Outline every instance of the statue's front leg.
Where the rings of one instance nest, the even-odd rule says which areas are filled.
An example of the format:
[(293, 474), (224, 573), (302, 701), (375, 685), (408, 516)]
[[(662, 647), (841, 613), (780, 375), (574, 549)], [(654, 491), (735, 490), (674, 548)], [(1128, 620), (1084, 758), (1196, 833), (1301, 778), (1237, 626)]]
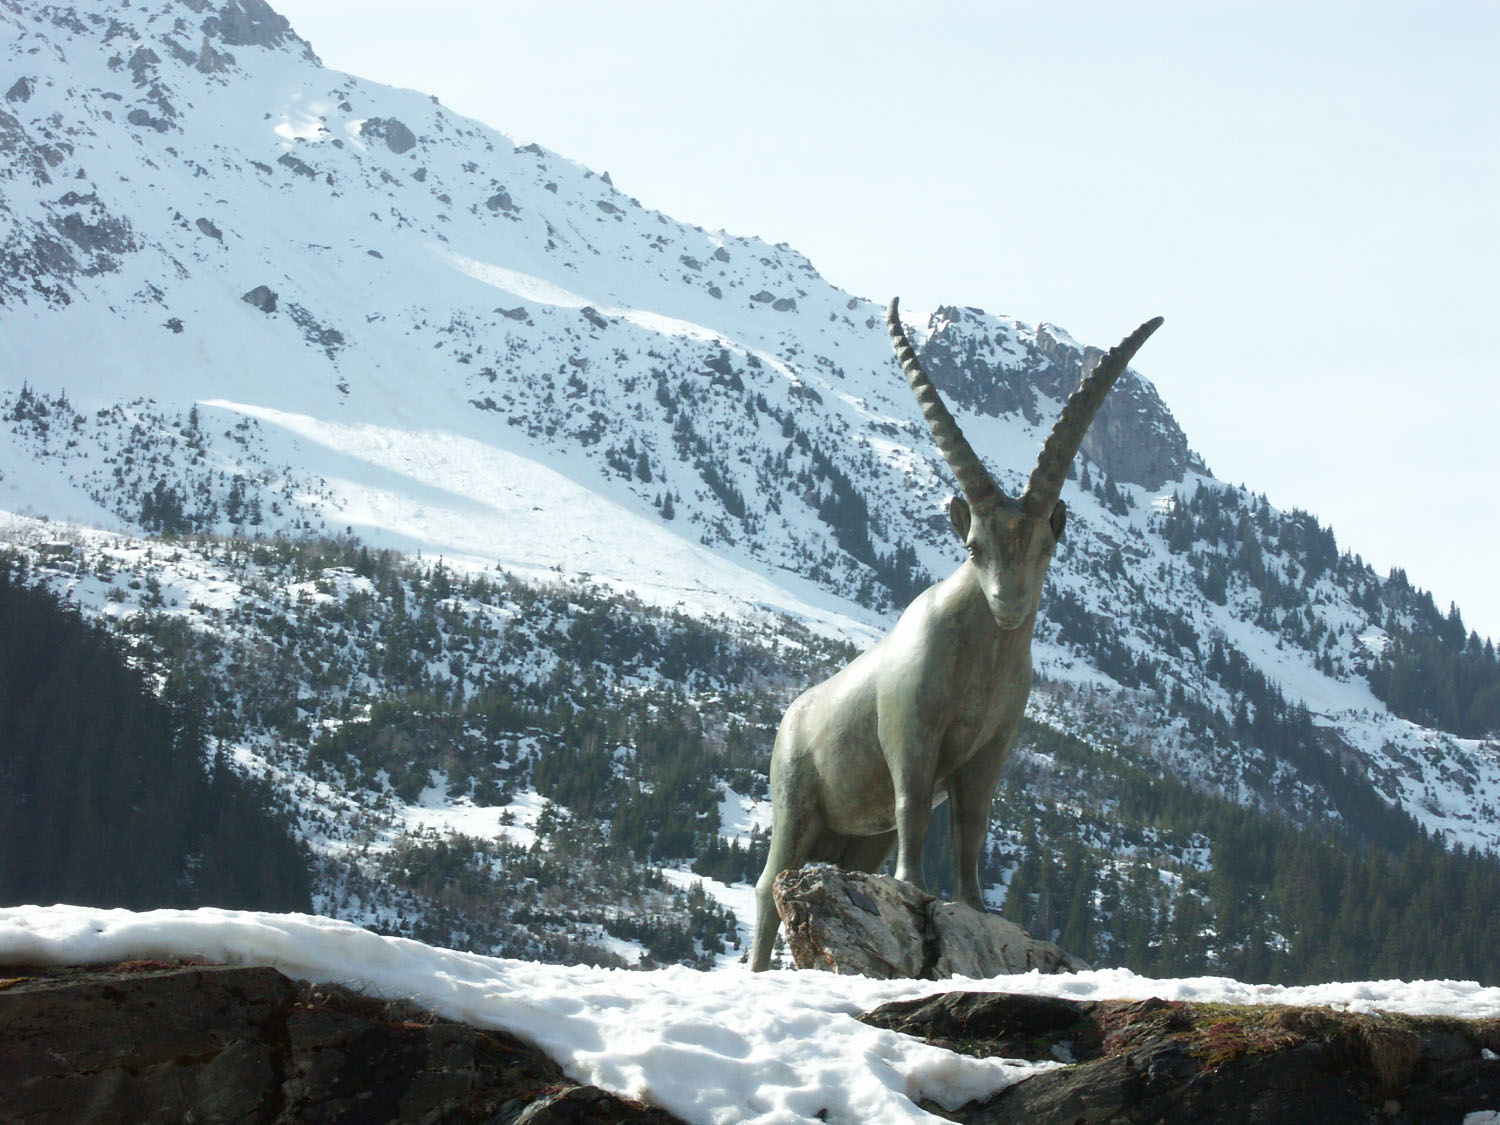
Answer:
[(924, 890), (923, 851), (932, 815), (932, 798), (934, 790), (933, 770), (919, 750), (908, 754), (892, 755), (892, 777), (895, 793), (895, 817), (897, 840), (896, 878)]
[[(922, 864), (924, 844), (931, 821), (938, 751), (937, 725), (922, 706), (923, 693), (919, 668), (904, 676), (894, 676), (881, 696), (878, 712), (878, 741), (888, 778), (869, 778), (868, 808), (878, 808), (877, 800), (892, 802), (897, 841), (895, 878), (925, 890)], [(876, 791), (887, 779), (891, 787), (885, 794)]]
[(951, 832), (955, 856), (954, 901), (964, 903), (982, 912), (986, 911), (978, 871), (979, 864), (988, 835), (992, 800), (1006, 757), (1005, 746), (994, 746), (983, 750), (951, 776), (945, 784), (949, 795)]

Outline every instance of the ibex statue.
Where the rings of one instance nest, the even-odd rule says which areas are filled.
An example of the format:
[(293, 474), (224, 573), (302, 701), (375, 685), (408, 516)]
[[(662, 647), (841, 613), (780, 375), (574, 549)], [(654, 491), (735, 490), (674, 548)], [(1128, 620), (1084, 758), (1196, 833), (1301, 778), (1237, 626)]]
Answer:
[(970, 556), (951, 576), (920, 593), (887, 636), (829, 679), (807, 690), (792, 703), (780, 726), (769, 765), (773, 818), (769, 856), (757, 886), (757, 918), (751, 960), (754, 972), (768, 967), (779, 922), (771, 887), (778, 873), (820, 860), (867, 872), (878, 871), (896, 849), (896, 878), (922, 887), (922, 850), (934, 807), (948, 799), (956, 861), (956, 900), (984, 911), (977, 867), (987, 833), (991, 801), (1029, 696), (1032, 677), (1031, 641), (1045, 574), (1067, 518), (1060, 492), (1082, 439), (1114, 382), (1162, 319), (1148, 321), (1101, 359), (1070, 396), (1019, 499), (1005, 496), (973, 450), (921, 366), (900, 324), (897, 299), (892, 300), (886, 319), (902, 370), (963, 493), (949, 502), (950, 521)]

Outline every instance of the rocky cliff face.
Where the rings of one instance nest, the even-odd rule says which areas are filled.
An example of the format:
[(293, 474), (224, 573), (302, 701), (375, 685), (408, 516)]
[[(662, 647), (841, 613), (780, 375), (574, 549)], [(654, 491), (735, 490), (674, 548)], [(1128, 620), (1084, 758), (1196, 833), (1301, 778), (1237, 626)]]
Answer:
[[(993, 316), (977, 309), (943, 306), (932, 315), (919, 354), (942, 393), (965, 410), (988, 416), (1019, 413), (1035, 426), (1051, 426), (1053, 403), (1039, 404), (1038, 395), (1064, 401), (1104, 353), (1102, 348), (1081, 346), (1064, 331), (1046, 323), (1033, 329), (1012, 319)], [(1208, 469), (1188, 445), (1186, 436), (1151, 384), (1129, 369), (1119, 380), (1083, 441), (1082, 454), (1118, 481), (1155, 490), (1170, 481), (1182, 480), (1189, 470), (1206, 474)]]

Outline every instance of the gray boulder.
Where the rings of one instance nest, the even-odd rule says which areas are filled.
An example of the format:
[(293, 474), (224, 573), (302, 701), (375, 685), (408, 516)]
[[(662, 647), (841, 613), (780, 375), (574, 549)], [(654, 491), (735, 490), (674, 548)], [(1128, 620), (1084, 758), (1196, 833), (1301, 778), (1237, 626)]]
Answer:
[(276, 312), (278, 301), (278, 294), (267, 286), (262, 284), (242, 295), (242, 300), (268, 314)]
[(866, 874), (823, 864), (780, 873), (772, 890), (795, 966), (882, 979), (943, 979), (955, 976), (979, 978), (1038, 970), (1049, 973), (1085, 970), (1089, 965), (1053, 944), (1032, 938), (1024, 929), (996, 915), (982, 914), (965, 905), (945, 902), (891, 876)]
[(363, 122), (360, 127), (361, 136), (382, 139), (393, 154), (399, 155), (412, 149), (417, 143), (416, 137), (408, 127), (395, 118), (372, 117)]

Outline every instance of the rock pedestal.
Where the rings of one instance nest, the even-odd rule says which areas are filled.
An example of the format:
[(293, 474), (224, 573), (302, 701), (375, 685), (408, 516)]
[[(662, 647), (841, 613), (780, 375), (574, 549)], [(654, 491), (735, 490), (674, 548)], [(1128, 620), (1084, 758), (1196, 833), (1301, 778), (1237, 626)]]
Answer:
[(823, 864), (780, 873), (772, 889), (796, 966), (880, 978), (944, 979), (955, 976), (982, 978), (1038, 970), (1048, 973), (1084, 970), (1090, 966), (1052, 943), (1036, 940), (1016, 924), (961, 904), (946, 902), (889, 876), (850, 871)]

